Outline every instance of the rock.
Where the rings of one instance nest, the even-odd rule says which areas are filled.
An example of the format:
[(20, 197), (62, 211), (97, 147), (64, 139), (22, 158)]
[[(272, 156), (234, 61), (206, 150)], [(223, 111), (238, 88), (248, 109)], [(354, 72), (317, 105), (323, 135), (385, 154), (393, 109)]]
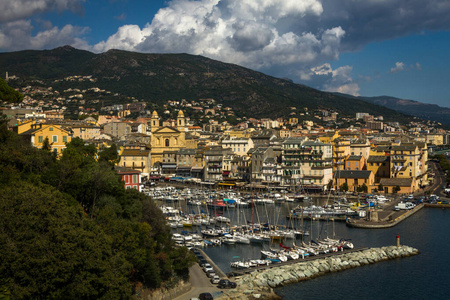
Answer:
[(413, 255), (420, 252), (416, 249), (411, 247), (405, 246), (398, 247), (394, 246), (387, 246), (389, 247), (375, 248), (357, 252), (340, 254), (336, 256), (324, 258), (318, 258), (312, 261), (300, 261), (291, 265), (281, 266), (244, 275), (235, 280), (238, 284), (238, 288), (233, 290), (223, 290), (223, 294), (219, 299), (256, 299), (277, 298), (272, 289), (282, 285), (307, 279), (332, 271), (338, 271), (380, 261)]
[(359, 262), (361, 265), (365, 265), (369, 264), (369, 261), (365, 258), (363, 259)]

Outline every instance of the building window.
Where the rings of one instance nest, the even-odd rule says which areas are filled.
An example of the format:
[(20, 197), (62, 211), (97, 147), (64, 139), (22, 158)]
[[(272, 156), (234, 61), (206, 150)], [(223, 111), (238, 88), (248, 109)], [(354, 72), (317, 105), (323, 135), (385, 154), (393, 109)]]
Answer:
[(138, 179), (137, 175), (133, 175), (132, 179), (132, 183), (134, 184), (138, 183)]
[(43, 136), (39, 136), (38, 138), (38, 142), (41, 143), (43, 143)]
[(53, 149), (53, 153), (57, 154), (58, 150), (57, 148), (53, 148), (52, 151)]
[(50, 126), (49, 131), (53, 131), (53, 128), (51, 127)]
[(67, 136), (63, 136), (63, 142), (66, 143), (67, 143)]
[(54, 135), (53, 137), (52, 135), (52, 141), (53, 143), (57, 143), (58, 141), (58, 136)]
[(165, 142), (165, 146), (168, 147), (169, 147), (169, 139), (166, 139)]

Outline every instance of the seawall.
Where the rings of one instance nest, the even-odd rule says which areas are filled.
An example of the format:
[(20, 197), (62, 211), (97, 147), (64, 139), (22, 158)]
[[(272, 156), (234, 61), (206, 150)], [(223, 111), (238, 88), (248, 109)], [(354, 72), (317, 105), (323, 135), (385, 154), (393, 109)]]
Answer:
[(399, 216), (392, 220), (384, 221), (378, 221), (356, 220), (351, 220), (349, 219), (346, 224), (351, 227), (359, 228), (372, 229), (378, 229), (389, 228), (395, 226), (399, 223), (420, 210), (424, 207), (424, 204), (422, 203), (410, 210), (406, 210)]
[(419, 254), (417, 249), (407, 246), (389, 246), (378, 248), (372, 248), (356, 252), (342, 254), (325, 258), (319, 258), (315, 260), (293, 264), (255, 272), (235, 278), (238, 288), (224, 291), (219, 299), (276, 299), (278, 296), (274, 293), (273, 288), (314, 278), (331, 272), (335, 272), (392, 259)]

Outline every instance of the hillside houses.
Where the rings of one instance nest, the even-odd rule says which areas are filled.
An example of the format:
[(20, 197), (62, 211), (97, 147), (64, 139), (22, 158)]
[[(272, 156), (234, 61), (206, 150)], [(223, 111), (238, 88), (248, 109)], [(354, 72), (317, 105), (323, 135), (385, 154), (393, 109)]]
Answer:
[[(76, 121), (56, 118), (51, 114), (47, 117), (39, 110), (32, 114), (26, 114), (27, 110), (18, 111), (15, 115), (8, 110), (9, 116), (17, 118), (11, 128), (37, 147), (42, 147), (47, 137), (54, 152), (61, 155), (66, 143), (77, 137), (100, 148), (115, 143), (118, 147), (119, 161), (116, 166), (132, 177), (127, 177), (130, 188), (134, 188), (137, 181), (133, 176), (139, 173), (139, 178), (155, 180), (174, 178), (179, 178), (230, 186), (241, 185), (264, 186), (274, 188), (302, 188), (307, 191), (318, 192), (345, 187), (350, 191), (360, 191), (364, 188), (369, 192), (378, 190), (381, 185), (388, 194), (399, 187), (401, 191), (410, 192), (429, 184), (429, 173), (427, 164), (429, 143), (440, 144), (445, 140), (446, 132), (430, 132), (422, 135), (423, 127), (415, 123), (412, 131), (383, 131), (354, 126), (343, 129), (329, 128), (310, 121), (302, 121), (295, 116), (273, 120), (269, 119), (241, 118), (234, 126), (220, 118), (233, 112), (232, 108), (220, 106), (209, 100), (191, 102), (183, 100), (171, 102), (161, 110), (157, 110), (135, 119), (121, 118), (116, 115), (100, 115)], [(147, 107), (139, 101), (132, 105), (122, 104), (119, 111), (129, 110), (138, 113)], [(327, 114), (322, 111), (319, 116), (323, 117)]]

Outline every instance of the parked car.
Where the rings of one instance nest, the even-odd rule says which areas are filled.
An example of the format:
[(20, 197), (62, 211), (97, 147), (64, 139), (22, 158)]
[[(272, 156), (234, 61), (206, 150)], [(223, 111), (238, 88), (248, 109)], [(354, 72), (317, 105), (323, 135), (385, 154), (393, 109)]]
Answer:
[(218, 287), (221, 288), (236, 288), (236, 286), (237, 286), (235, 282), (231, 282), (230, 280), (226, 279), (221, 279), (218, 284)]
[(212, 272), (208, 272), (206, 273), (207, 277), (212, 278), (215, 276), (217, 276), (216, 273)]
[(209, 300), (214, 299), (212, 295), (210, 294), (212, 293), (201, 293), (198, 298), (200, 299), (198, 300)]
[(413, 209), (416, 205), (412, 203), (408, 202), (404, 203), (402, 202), (395, 206), (395, 208), (394, 208), (396, 211), (401, 210), (408, 210)]
[(203, 268), (203, 271), (206, 273), (213, 273), (214, 271), (213, 267), (209, 264), (205, 264)]
[(212, 284), (218, 284), (220, 280), (220, 277), (217, 275), (214, 276), (210, 279), (212, 280), (210, 280)]

